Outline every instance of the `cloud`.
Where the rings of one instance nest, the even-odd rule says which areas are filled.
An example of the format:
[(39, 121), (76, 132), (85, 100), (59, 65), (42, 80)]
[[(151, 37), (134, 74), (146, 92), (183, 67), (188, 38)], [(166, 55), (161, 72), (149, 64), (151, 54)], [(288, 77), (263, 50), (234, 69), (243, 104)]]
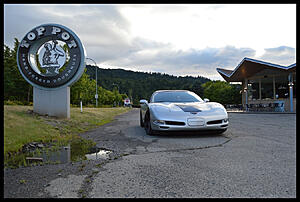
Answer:
[(5, 5), (5, 31), (4, 35), (6, 45), (13, 47), (14, 38), (21, 40), (28, 31), (36, 26), (47, 23), (53, 23), (65, 25), (75, 32), (79, 37), (85, 47), (88, 56), (99, 62), (111, 59), (115, 59), (127, 54), (131, 46), (131, 37), (129, 32), (130, 24), (120, 13), (117, 7), (112, 5), (108, 5), (96, 6), (91, 4), (83, 5), (32, 5), (9, 5)]
[(274, 48), (269, 48), (265, 49), (265, 52), (259, 59), (270, 62), (275, 63), (282, 65), (289, 65), (296, 62), (296, 49), (291, 47), (285, 46), (282, 46)]
[[(4, 7), (4, 43), (12, 47), (15, 37), (21, 40), (29, 30), (41, 24), (50, 23), (55, 23), (65, 25), (75, 32), (79, 37), (84, 45), (87, 52), (87, 56), (94, 59), (99, 64), (103, 64), (122, 68), (148, 72), (153, 71), (176, 75), (183, 75), (204, 76), (213, 79), (223, 79), (218, 74), (216, 70), (217, 67), (221, 68), (234, 69), (244, 57), (249, 57), (283, 65), (288, 65), (295, 62), (295, 48), (288, 46), (280, 46), (276, 48), (265, 48), (265, 52), (260, 58), (254, 58), (258, 50), (251, 46), (250, 37), (241, 40), (234, 38), (233, 42), (228, 39), (222, 38), (227, 34), (231, 35), (236, 33), (228, 27), (226, 23), (222, 25), (224, 29), (218, 28), (222, 33), (203, 28), (206, 22), (212, 27), (217, 27), (212, 24), (217, 20), (210, 16), (211, 20), (207, 21), (208, 15), (216, 10), (220, 11), (225, 7), (231, 7), (227, 5), (220, 5), (206, 6), (207, 13), (198, 12), (201, 6), (194, 7), (173, 5), (153, 5), (149, 7), (148, 5), (95, 5), (91, 4), (81, 5), (62, 5), (46, 4), (22, 5), (6, 4)], [(124, 13), (135, 10), (143, 15), (133, 15), (134, 18), (144, 17), (144, 10), (149, 16), (148, 20), (152, 20), (155, 15), (161, 14), (155, 18), (154, 24), (163, 21), (165, 23), (159, 33), (161, 35), (170, 30), (176, 35), (180, 36), (181, 43), (186, 44), (191, 41), (195, 44), (200, 44), (204, 41), (211, 45), (207, 47), (202, 44), (201, 48), (196, 45), (191, 48), (181, 48), (167, 40), (160, 40), (142, 35), (137, 35), (132, 32), (133, 23)], [(197, 33), (194, 26), (192, 33), (189, 27), (179, 27), (183, 22), (188, 25), (195, 22), (201, 22), (201, 32)], [(151, 21), (147, 22), (141, 21), (145, 27), (149, 28), (149, 32), (151, 36), (156, 36), (150, 31), (156, 31), (152, 27)], [(243, 44), (243, 46), (232, 45), (237, 41)], [(167, 39), (173, 36), (165, 33)], [(191, 9), (191, 14), (185, 13)], [(143, 30), (139, 25), (137, 30)], [(181, 15), (181, 19), (174, 18)], [(225, 42), (217, 45), (221, 40)], [(197, 36), (196, 40), (192, 37)], [(233, 23), (234, 26), (239, 23)]]
[(50, 23), (55, 23), (64, 25), (70, 28), (79, 36), (86, 47), (93, 46), (104, 46), (117, 44), (122, 46), (124, 44), (128, 43), (130, 23), (124, 18), (123, 18), (115, 6), (107, 5), (100, 6), (86, 5), (48, 5), (44, 4), (42, 5), (5, 5), (5, 41), (9, 45), (13, 44), (13, 38), (17, 37), (20, 41), (29, 30), (41, 24)]
[[(142, 71), (147, 71), (151, 70), (153, 71), (164, 72), (175, 75), (188, 75), (209, 77), (216, 74), (216, 67), (229, 68), (233, 68), (237, 64), (245, 57), (253, 57), (255, 54), (255, 50), (248, 48), (237, 48), (232, 46), (228, 46), (221, 48), (207, 48), (199, 50), (197, 49), (190, 49), (185, 51), (181, 50), (175, 50), (171, 44), (157, 43), (140, 39), (135, 41), (135, 45), (142, 47), (132, 52), (123, 58), (119, 58), (116, 60), (106, 61), (111, 65), (123, 67), (128, 67), (135, 66), (135, 69), (139, 69)], [(148, 46), (141, 46), (146, 44)]]

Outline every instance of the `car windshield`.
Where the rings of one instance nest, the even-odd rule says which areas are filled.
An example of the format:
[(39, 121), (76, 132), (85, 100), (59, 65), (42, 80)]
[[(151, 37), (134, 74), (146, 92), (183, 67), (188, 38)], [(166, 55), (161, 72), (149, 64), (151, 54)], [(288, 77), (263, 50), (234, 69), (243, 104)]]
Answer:
[(159, 92), (153, 95), (151, 102), (176, 102), (174, 103), (183, 102), (203, 102), (203, 101), (199, 96), (192, 92), (184, 91), (168, 91), (164, 92)]

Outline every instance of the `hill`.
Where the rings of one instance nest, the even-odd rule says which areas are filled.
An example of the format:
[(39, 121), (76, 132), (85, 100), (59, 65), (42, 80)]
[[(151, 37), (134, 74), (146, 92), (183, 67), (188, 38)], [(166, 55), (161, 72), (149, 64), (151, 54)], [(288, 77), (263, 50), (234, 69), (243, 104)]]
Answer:
[[(165, 74), (154, 72), (156, 73), (137, 72), (129, 70), (119, 69), (109, 69), (97, 68), (98, 85), (108, 90), (112, 90), (119, 87), (119, 92), (126, 94), (131, 98), (133, 98), (134, 104), (138, 104), (140, 99), (145, 99), (149, 100), (150, 96), (155, 90), (174, 89), (181, 89), (190, 90), (196, 93), (201, 97), (203, 96), (203, 89), (201, 85), (211, 80), (207, 78), (200, 76), (196, 77), (188, 76), (176, 76)], [(90, 76), (91, 79), (95, 79), (95, 66), (87, 65), (86, 67), (87, 69), (86, 73)]]

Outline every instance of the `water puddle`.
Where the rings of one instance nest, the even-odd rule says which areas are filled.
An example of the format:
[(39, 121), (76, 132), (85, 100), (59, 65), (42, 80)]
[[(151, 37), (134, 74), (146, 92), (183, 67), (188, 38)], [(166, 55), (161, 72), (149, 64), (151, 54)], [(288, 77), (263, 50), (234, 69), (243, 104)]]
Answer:
[(86, 154), (85, 157), (89, 160), (95, 160), (100, 158), (103, 159), (107, 159), (109, 158), (109, 154), (113, 152), (111, 151), (100, 149), (99, 149), (99, 152), (94, 153), (90, 154)]
[(60, 146), (47, 145), (43, 145), (40, 143), (34, 143), (36, 144), (31, 143), (24, 146), (21, 153), (13, 155), (7, 156), (5, 158), (5, 167), (15, 168), (23, 166), (29, 166), (49, 164), (60, 164), (79, 161), (82, 160), (87, 160), (108, 159), (112, 151), (108, 150), (104, 148), (98, 148), (94, 142), (80, 138), (76, 138), (66, 145)]

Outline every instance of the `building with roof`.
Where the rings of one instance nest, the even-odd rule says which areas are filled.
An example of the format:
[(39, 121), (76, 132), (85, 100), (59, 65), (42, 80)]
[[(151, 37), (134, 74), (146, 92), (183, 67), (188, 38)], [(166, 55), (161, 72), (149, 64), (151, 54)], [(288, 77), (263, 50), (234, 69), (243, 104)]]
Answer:
[(296, 112), (296, 63), (286, 66), (279, 65), (262, 61), (249, 58), (244, 58), (238, 65), (234, 70), (230, 70), (219, 68), (217, 68), (218, 73), (228, 82), (240, 82), (242, 85), (242, 104), (246, 110), (252, 109), (261, 110), (269, 110), (291, 112)]

